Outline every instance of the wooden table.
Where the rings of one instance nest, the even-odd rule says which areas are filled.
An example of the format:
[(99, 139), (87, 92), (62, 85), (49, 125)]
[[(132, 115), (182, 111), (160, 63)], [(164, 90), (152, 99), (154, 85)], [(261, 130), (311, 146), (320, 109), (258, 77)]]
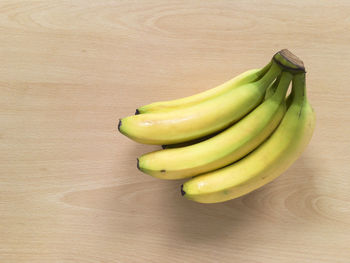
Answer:
[[(0, 152), (0, 262), (65, 262), (121, 262), (125, 263), (140, 262), (252, 262), (256, 263), (285, 262), (350, 262), (350, 85), (350, 1), (198, 1), (24, 1), (6, 0), (0, 2)], [(264, 66), (275, 52), (283, 48), (288, 48), (303, 59), (307, 68), (308, 95), (317, 114), (317, 125), (313, 139), (301, 158), (281, 177), (261, 189), (236, 200), (214, 205), (197, 204), (181, 197), (179, 187), (182, 181), (161, 181), (143, 174), (136, 169), (136, 157), (159, 147), (139, 145), (117, 133), (117, 119), (132, 114), (138, 106), (152, 102), (187, 96), (213, 87), (248, 69)]]

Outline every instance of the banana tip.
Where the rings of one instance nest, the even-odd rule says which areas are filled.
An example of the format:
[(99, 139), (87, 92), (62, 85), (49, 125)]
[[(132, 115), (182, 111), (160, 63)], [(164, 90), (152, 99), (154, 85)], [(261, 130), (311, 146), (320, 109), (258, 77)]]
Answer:
[(139, 159), (137, 157), (137, 169), (141, 171), (139, 163)]
[(121, 119), (119, 119), (118, 128), (119, 132), (121, 132), (121, 127), (122, 123)]
[(139, 113), (141, 112), (137, 109), (136, 108), (135, 115), (141, 114)]
[(186, 193), (183, 189), (183, 183), (181, 186), (181, 194), (183, 197)]

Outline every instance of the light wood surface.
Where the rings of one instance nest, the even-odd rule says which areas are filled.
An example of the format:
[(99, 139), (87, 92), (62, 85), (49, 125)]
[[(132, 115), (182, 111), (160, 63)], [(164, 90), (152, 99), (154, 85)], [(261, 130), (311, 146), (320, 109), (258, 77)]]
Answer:
[[(350, 1), (135, 1), (28, 1), (2, 0), (0, 4), (0, 257), (0, 263), (17, 262), (80, 262), (158, 262), (249, 262), (253, 263), (288, 262), (350, 262), (350, 86)], [(183, 199), (180, 194), (181, 181), (161, 181), (143, 174), (136, 169), (136, 156), (159, 147), (140, 145), (117, 133), (117, 119), (132, 114), (139, 105), (186, 96), (215, 86), (246, 70), (264, 65), (277, 50), (287, 47), (304, 60), (307, 70), (308, 95), (317, 114), (317, 125), (313, 139), (301, 158), (281, 177), (261, 189), (239, 199), (215, 205), (202, 205)]]

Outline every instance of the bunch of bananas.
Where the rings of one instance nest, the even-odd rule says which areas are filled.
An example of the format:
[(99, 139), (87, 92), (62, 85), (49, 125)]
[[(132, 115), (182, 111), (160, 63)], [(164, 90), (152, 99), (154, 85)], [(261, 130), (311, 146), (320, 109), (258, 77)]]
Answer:
[[(270, 182), (286, 170), (300, 155), (311, 139), (315, 123), (315, 114), (306, 97), (305, 82), (305, 69), (302, 61), (288, 50), (284, 49), (276, 53), (266, 67), (247, 71), (217, 87), (195, 95), (175, 100), (154, 103), (138, 108), (135, 115), (124, 118), (119, 121), (118, 128), (121, 133), (137, 142), (148, 144), (163, 145), (163, 149), (142, 155), (137, 160), (137, 166), (142, 172), (161, 179), (180, 179), (192, 177), (180, 187), (182, 195), (191, 200), (203, 203), (215, 203), (233, 199), (248, 193)], [(292, 91), (287, 95), (290, 83), (292, 83)]]

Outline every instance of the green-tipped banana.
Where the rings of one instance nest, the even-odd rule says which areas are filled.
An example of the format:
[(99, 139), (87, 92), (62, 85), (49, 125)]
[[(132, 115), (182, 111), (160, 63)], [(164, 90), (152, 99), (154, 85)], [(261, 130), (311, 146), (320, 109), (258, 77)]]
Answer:
[(248, 83), (256, 81), (262, 77), (267, 71), (271, 67), (271, 62), (264, 67), (260, 69), (255, 69), (249, 70), (222, 84), (216, 87), (200, 93), (190, 96), (174, 100), (157, 102), (153, 103), (140, 107), (136, 110), (136, 114), (160, 112), (162, 111), (173, 110), (179, 108), (185, 107), (192, 106), (220, 95), (237, 87)]
[(214, 203), (229, 200), (246, 194), (266, 184), (276, 178), (288, 168), (301, 154), (309, 142), (313, 133), (315, 122), (315, 117), (314, 112), (306, 97), (305, 88), (305, 73), (295, 75), (293, 82), (293, 99), (280, 125), (267, 141), (247, 156), (239, 161), (227, 167), (193, 178), (183, 184), (181, 191), (184, 196), (194, 201), (204, 203)]
[(259, 145), (273, 132), (280, 122), (285, 112), (285, 97), (292, 77), (292, 73), (283, 72), (277, 89), (275, 93), (240, 121), (231, 127), (210, 139), (190, 146), (174, 149), (169, 149), (157, 151), (143, 155), (139, 159), (139, 169), (148, 174), (163, 179), (180, 179), (189, 177), (214, 170), (225, 166), (236, 161), (246, 155), (253, 150)]
[(258, 81), (242, 85), (211, 99), (192, 106), (156, 113), (141, 114), (127, 117), (120, 120), (118, 127), (120, 132), (132, 139), (138, 142), (146, 144), (173, 144), (193, 140), (213, 133), (227, 127), (243, 117), (253, 109), (263, 100), (266, 89), (275, 78), (280, 74), (281, 70), (280, 66), (273, 62), (271, 66), (266, 74)]

